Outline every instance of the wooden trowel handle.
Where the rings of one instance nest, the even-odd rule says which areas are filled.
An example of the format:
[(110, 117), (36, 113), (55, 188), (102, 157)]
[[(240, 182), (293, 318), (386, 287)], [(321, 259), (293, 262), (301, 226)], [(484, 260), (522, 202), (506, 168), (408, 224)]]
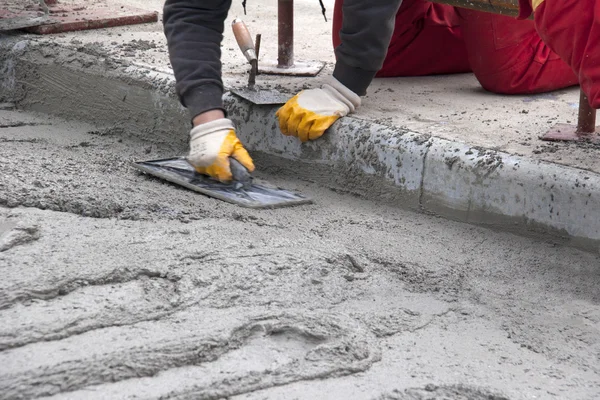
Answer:
[(242, 52), (247, 59), (251, 63), (257, 59), (253, 40), (249, 31), (247, 27), (243, 21), (239, 19), (235, 19), (232, 23), (232, 28), (237, 42)]

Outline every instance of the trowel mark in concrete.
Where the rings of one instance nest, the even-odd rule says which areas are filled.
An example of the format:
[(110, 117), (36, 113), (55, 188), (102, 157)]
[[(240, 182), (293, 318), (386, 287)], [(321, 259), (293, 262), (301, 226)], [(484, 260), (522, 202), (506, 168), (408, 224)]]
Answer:
[[(0, 362), (5, 368), (0, 374), (0, 391), (5, 399), (29, 398), (52, 395), (87, 388), (85, 398), (126, 398), (140, 395), (145, 398), (175, 398), (216, 399), (299, 381), (345, 375), (366, 370), (381, 357), (377, 342), (371, 333), (355, 321), (339, 314), (287, 310), (283, 312), (242, 317), (239, 310), (218, 311), (197, 308), (187, 310), (160, 321), (142, 323), (127, 327), (105, 329), (69, 338), (59, 342), (40, 343), (0, 353)], [(56, 398), (78, 398), (82, 393), (65, 394)], [(139, 377), (154, 377), (145, 385), (139, 385), (145, 380)], [(50, 359), (41, 354), (53, 355)]]
[(396, 390), (378, 397), (372, 400), (458, 400), (509, 400), (509, 398), (499, 394), (495, 394), (483, 388), (479, 388), (465, 385), (445, 385), (439, 386), (431, 384), (421, 388), (412, 388), (401, 391)]
[[(14, 228), (3, 234), (1, 226), (3, 221), (0, 221), (0, 252), (6, 251), (14, 247), (28, 243), (39, 239), (40, 237), (39, 227), (36, 225), (22, 222), (17, 224)], [(1, 301), (0, 303), (0, 309), (2, 308)]]
[(178, 310), (181, 305), (183, 296), (179, 296), (179, 284), (164, 278), (141, 275), (134, 280), (115, 285), (109, 284), (97, 286), (82, 279), (82, 284), (90, 284), (94, 286), (84, 286), (70, 294), (45, 301), (30, 301), (25, 304), (17, 304), (8, 309), (0, 311), (0, 320), (4, 321), (0, 329), (0, 351), (36, 342), (58, 340), (93, 330), (117, 326), (130, 325), (139, 322), (162, 318)]
[[(143, 277), (156, 278), (166, 278), (166, 274), (162, 272), (146, 270), (133, 271), (118, 268), (105, 275), (99, 276), (78, 277), (66, 280), (59, 281), (57, 285), (37, 288), (34, 289), (18, 285), (4, 289), (0, 293), (0, 310), (8, 308), (18, 303), (23, 303), (34, 299), (43, 300), (50, 300), (67, 294), (81, 287), (105, 285), (129, 282)], [(170, 275), (169, 280), (176, 282), (180, 278)]]

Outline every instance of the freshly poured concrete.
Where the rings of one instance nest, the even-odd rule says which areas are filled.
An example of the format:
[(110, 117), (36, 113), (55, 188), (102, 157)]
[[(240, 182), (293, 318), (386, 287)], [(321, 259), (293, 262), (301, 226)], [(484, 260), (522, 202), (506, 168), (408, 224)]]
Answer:
[(149, 144), (144, 138), (43, 115), (14, 111), (6, 103), (0, 113), (0, 312), (0, 398), (107, 399), (131, 398), (238, 399), (443, 399), (588, 399), (600, 396), (600, 296), (600, 256), (560, 245), (546, 239), (526, 238), (447, 221), (328, 190), (294, 176), (261, 172), (262, 176), (282, 186), (302, 191), (316, 199), (315, 205), (270, 211), (244, 210), (136, 173), (128, 164), (133, 159), (160, 157), (172, 151), (167, 144)]
[[(575, 118), (576, 90), (549, 96), (504, 98), (482, 92), (470, 75), (376, 81), (357, 116), (364, 120), (338, 123), (328, 139), (301, 148), (288, 142), (276, 144), (302, 153), (305, 170), (289, 173), (300, 164), (281, 165), (257, 156), (259, 175), (286, 188), (297, 189), (316, 199), (316, 205), (273, 211), (248, 211), (213, 200), (134, 172), (128, 162), (185, 153), (188, 122), (185, 114), (166, 93), (173, 87), (159, 24), (32, 39), (42, 48), (16, 44), (14, 52), (23, 52), (25, 70), (15, 71), (9, 55), (0, 79), (0, 94), (11, 93), (19, 106), (53, 112), (70, 120), (12, 110), (11, 104), (0, 104), (0, 265), (0, 399), (33, 398), (78, 399), (132, 398), (247, 399), (587, 399), (599, 397), (600, 256), (567, 247), (549, 237), (525, 238), (418, 214), (348, 194), (348, 185), (318, 185), (311, 180), (333, 182), (341, 177), (324, 175), (318, 152), (340, 145), (352, 129), (364, 126), (383, 137), (397, 130), (399, 142), (412, 138), (413, 151), (397, 154), (406, 175), (391, 176), (418, 196), (394, 199), (394, 204), (429, 206), (436, 182), (456, 185), (459, 200), (471, 203), (461, 185), (484, 187), (456, 172), (469, 160), (452, 156), (456, 147), (493, 169), (508, 158), (470, 146), (479, 145), (522, 153), (532, 160), (547, 159), (597, 171), (597, 150), (561, 145), (535, 155), (536, 135), (552, 123)], [(333, 61), (327, 30), (316, 1), (297, 1), (298, 29), (312, 32), (297, 40), (297, 58)], [(262, 30), (265, 57), (275, 55), (275, 2), (247, 2), (251, 17), (245, 18), (253, 31)], [(223, 45), (227, 86), (244, 85), (246, 67), (229, 32)], [(318, 84), (318, 80), (260, 78), (259, 84), (293, 90)], [(579, 201), (597, 174), (574, 170), (573, 180)], [(380, 197), (379, 180), (366, 178), (358, 186), (369, 198)], [(443, 148), (427, 140), (427, 134), (465, 142)], [(555, 199), (568, 213), (577, 211), (567, 197)], [(161, 1), (136, 1), (138, 6), (160, 9)], [(437, 164), (418, 163), (424, 148)], [(234, 117), (241, 121), (248, 105), (237, 106)], [(519, 182), (519, 165), (505, 163), (515, 178)], [(99, 127), (76, 122), (75, 118), (103, 122)], [(145, 68), (127, 67), (116, 62), (121, 58)], [(153, 85), (143, 86), (137, 78), (143, 73)], [(237, 2), (229, 18), (242, 15)], [(548, 173), (547, 164), (540, 164), (540, 174)]]

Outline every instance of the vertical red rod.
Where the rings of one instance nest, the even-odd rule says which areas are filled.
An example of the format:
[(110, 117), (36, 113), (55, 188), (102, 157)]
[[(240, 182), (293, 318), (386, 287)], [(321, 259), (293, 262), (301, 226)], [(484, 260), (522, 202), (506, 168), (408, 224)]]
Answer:
[(594, 133), (596, 129), (596, 110), (590, 106), (588, 98), (582, 90), (580, 94), (579, 113), (578, 118), (577, 133), (585, 134)]
[(294, 34), (294, 19), (293, 0), (278, 0), (278, 68), (288, 68), (294, 66), (294, 52), (293, 48)]

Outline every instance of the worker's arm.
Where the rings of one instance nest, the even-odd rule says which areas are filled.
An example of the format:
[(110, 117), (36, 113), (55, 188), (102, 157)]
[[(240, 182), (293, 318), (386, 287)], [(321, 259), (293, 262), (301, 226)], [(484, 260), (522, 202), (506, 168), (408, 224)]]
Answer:
[(282, 133), (298, 137), (303, 141), (320, 137), (336, 120), (355, 110), (361, 103), (359, 96), (363, 96), (378, 71), (382, 67), (393, 32), (396, 14), (403, 0), (345, 0), (343, 6), (343, 24), (340, 32), (341, 44), (335, 50), (337, 61), (332, 77), (322, 88), (303, 91), (286, 103), (277, 113)]
[(343, 22), (340, 34), (341, 44), (335, 49), (335, 53), (337, 61), (333, 75), (338, 81), (360, 96), (365, 95), (367, 88), (383, 65), (394, 29), (394, 25), (397, 12), (403, 0), (345, 0), (343, 4)]
[(167, 0), (164, 7), (163, 23), (168, 45), (171, 64), (176, 78), (176, 91), (183, 105), (187, 107), (192, 118), (204, 112), (215, 109), (223, 109), (222, 99), (223, 87), (221, 76), (221, 52), (220, 45), (223, 39), (224, 23), (232, 0)]
[(226, 119), (222, 100), (223, 88), (221, 73), (221, 52), (220, 47), (223, 37), (224, 23), (231, 5), (231, 0), (167, 0), (164, 7), (164, 29), (168, 44), (170, 58), (176, 80), (176, 91), (183, 105), (188, 109), (194, 126), (190, 134), (190, 152), (187, 159), (199, 172), (227, 182), (232, 179), (229, 161), (230, 156), (235, 158), (250, 171), (255, 170), (252, 160), (235, 134), (235, 128), (230, 120)]

